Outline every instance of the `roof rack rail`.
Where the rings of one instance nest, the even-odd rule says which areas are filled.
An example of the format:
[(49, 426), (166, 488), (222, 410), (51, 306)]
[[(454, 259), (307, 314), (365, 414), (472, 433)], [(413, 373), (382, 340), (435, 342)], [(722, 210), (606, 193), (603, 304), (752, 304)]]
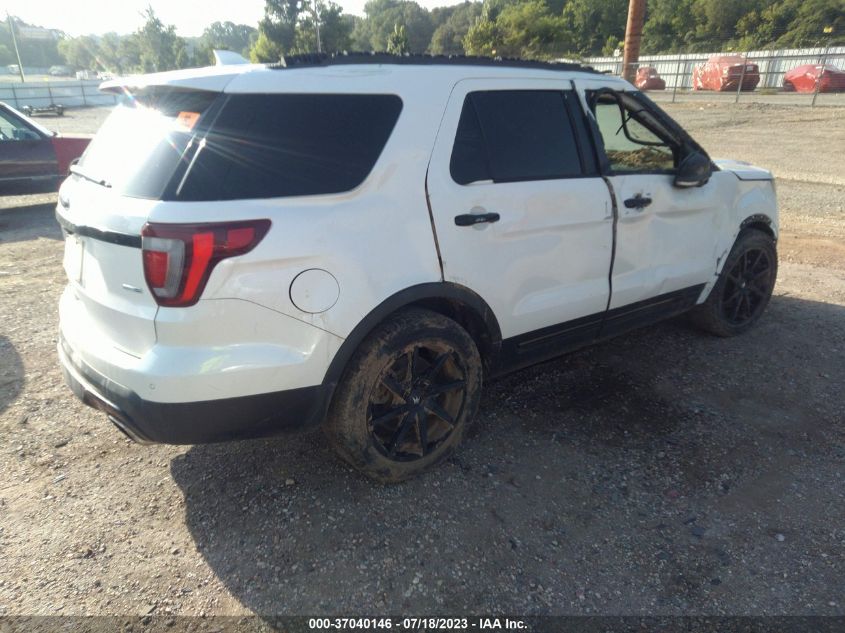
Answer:
[(284, 69), (341, 65), (376, 64), (412, 65), (448, 65), (453, 66), (468, 65), (475, 66), (529, 68), (547, 70), (576, 71), (600, 74), (591, 67), (569, 62), (550, 62), (512, 58), (456, 55), (406, 54), (399, 55), (383, 52), (344, 52), (330, 53), (311, 53), (283, 56), (278, 63), (267, 64), (267, 68)]

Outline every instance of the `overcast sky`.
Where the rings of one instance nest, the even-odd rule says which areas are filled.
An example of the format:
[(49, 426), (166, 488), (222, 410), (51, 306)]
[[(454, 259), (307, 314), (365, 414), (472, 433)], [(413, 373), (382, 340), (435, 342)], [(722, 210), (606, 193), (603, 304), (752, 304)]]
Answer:
[[(227, 21), (255, 25), (263, 15), (264, 0), (0, 0), (0, 7), (29, 23), (62, 30), (74, 36), (93, 33), (98, 34), (111, 31), (129, 33), (137, 29), (142, 21), (140, 14), (149, 4), (166, 24), (174, 24), (181, 36), (199, 36), (206, 26), (215, 21)], [(362, 14), (365, 0), (335, 0), (349, 13)], [(461, 0), (417, 0), (420, 4), (429, 8), (453, 4)]]

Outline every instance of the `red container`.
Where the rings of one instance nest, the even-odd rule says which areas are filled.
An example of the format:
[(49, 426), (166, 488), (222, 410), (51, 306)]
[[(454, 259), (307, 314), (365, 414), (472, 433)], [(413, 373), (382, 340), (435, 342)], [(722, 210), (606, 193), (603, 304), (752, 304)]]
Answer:
[(657, 71), (654, 67), (649, 66), (638, 68), (634, 83), (637, 88), (644, 91), (653, 90), (665, 90), (667, 84), (659, 75)]
[(759, 83), (760, 79), (759, 68), (757, 64), (748, 62), (742, 55), (714, 55), (702, 64), (694, 68), (693, 75), (693, 90), (735, 91), (740, 88), (741, 81), (741, 91), (753, 91)]
[(805, 93), (815, 93), (817, 82), (819, 92), (840, 92), (845, 91), (845, 71), (830, 65), (819, 65), (809, 64), (796, 67), (785, 74), (783, 84), (784, 90)]

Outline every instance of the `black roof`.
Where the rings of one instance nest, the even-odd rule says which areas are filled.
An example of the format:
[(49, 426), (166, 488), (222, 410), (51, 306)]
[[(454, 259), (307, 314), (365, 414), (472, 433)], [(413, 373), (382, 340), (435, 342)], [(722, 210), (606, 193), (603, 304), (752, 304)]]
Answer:
[(454, 55), (407, 54), (397, 55), (384, 52), (337, 52), (335, 53), (312, 53), (283, 56), (278, 63), (268, 64), (268, 68), (285, 69), (341, 65), (380, 64), (407, 65), (435, 65), (501, 67), (526, 68), (543, 70), (576, 71), (602, 74), (590, 67), (575, 63), (549, 62), (498, 57), (494, 58), (474, 56)]

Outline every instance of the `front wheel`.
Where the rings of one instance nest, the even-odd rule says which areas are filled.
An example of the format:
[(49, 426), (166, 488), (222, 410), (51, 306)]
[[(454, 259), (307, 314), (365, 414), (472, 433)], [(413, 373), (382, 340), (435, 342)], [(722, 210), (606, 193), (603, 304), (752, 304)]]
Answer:
[(326, 432), (334, 448), (343, 459), (367, 476), (384, 483), (397, 482), (419, 474), (445, 459), (459, 443), (479, 404), (482, 376), (480, 355), (470, 335), (454, 321), (431, 311), (419, 309), (407, 309), (395, 314), (370, 334), (353, 356), (337, 389), (325, 426)]
[(722, 271), (707, 300), (692, 310), (690, 314), (694, 323), (708, 332), (725, 337), (734, 336), (745, 332), (757, 322), (768, 304), (774, 288), (778, 264), (775, 243), (772, 237), (758, 230), (749, 229), (741, 233), (729, 255)]

